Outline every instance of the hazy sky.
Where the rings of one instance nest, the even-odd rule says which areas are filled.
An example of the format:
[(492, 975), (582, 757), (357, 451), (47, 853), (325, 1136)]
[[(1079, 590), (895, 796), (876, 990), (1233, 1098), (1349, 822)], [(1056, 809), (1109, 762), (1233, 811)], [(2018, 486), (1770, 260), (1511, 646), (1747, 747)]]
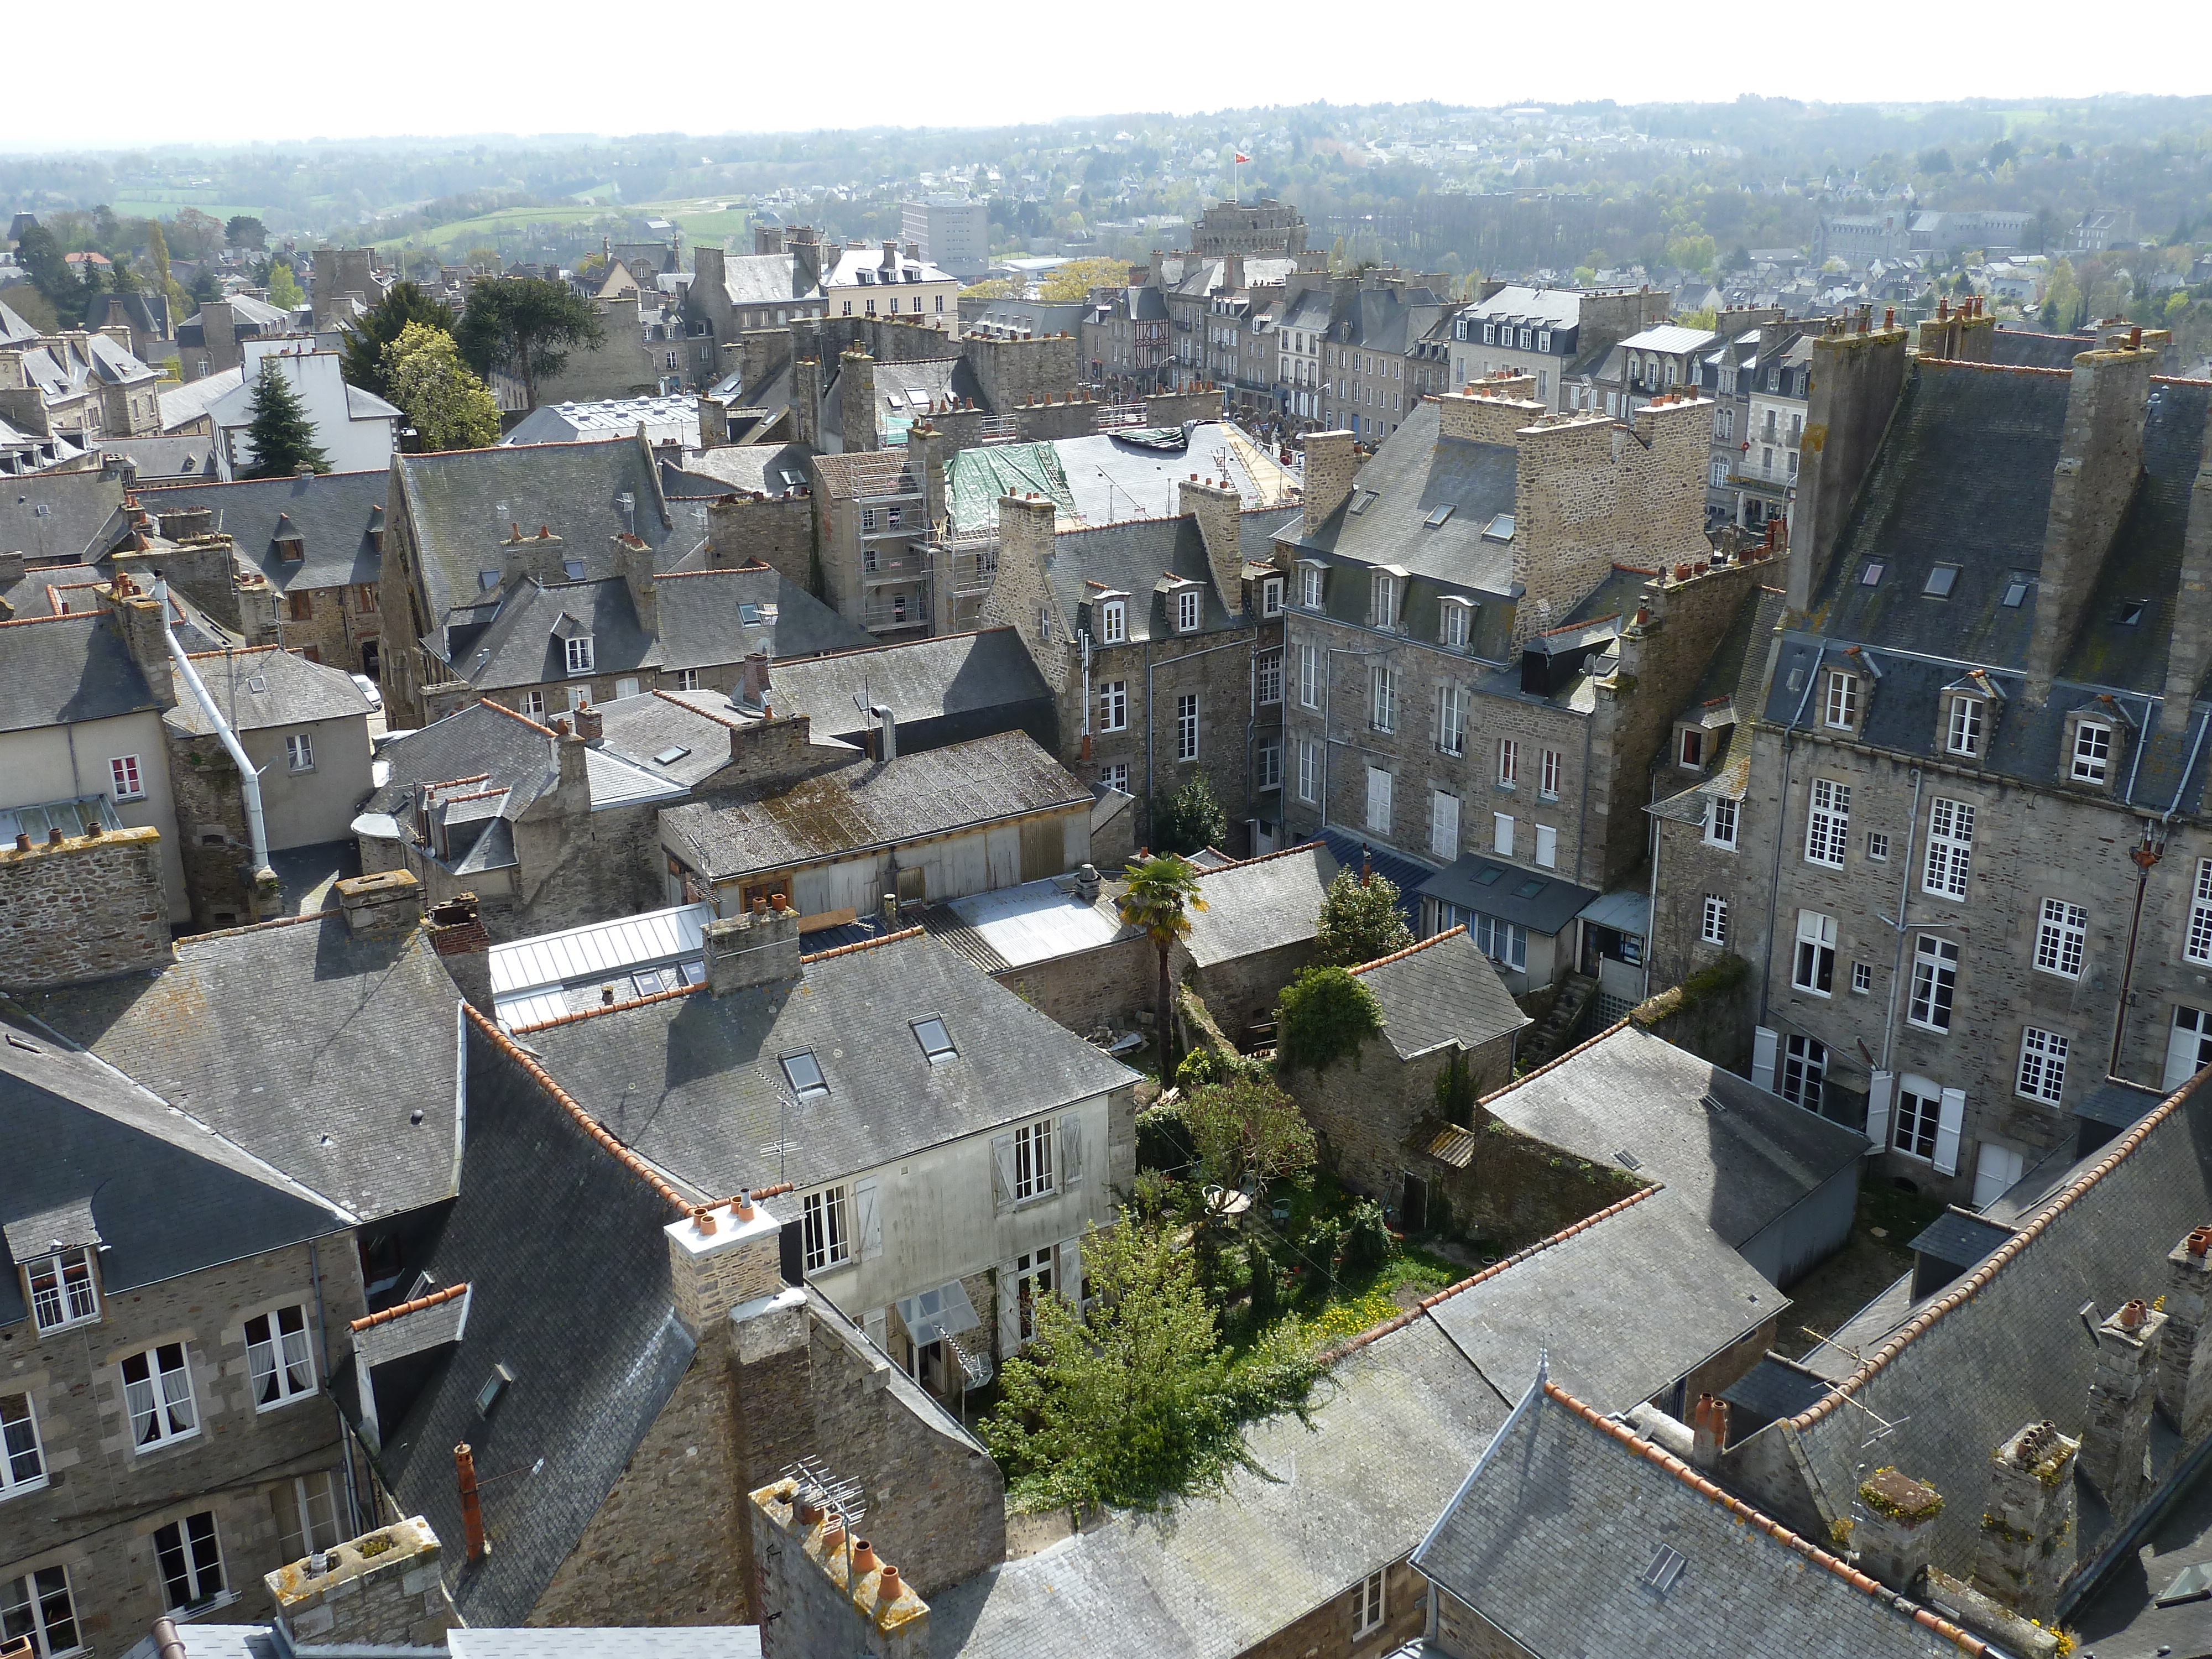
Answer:
[(1410, 0), (1388, 6), (1304, 1), (1205, 14), (1176, 5), (882, 3), (634, 7), (564, 0), (462, 0), (388, 10), (204, 12), (146, 0), (115, 0), (87, 17), (63, 5), (31, 5), (10, 24), (15, 72), (0, 104), (0, 150), (397, 134), (782, 131), (868, 125), (983, 125), (1129, 110), (1194, 111), (1279, 103), (1435, 100), (1485, 105), (1606, 98), (1631, 102), (1760, 93), (1841, 101), (2211, 91), (2212, 9), (2196, 0), (2162, 10), (2156, 48), (2124, 32), (2097, 47), (2065, 43), (2094, 29), (2086, 13), (2040, 0), (1991, 12), (1747, 5), (1735, 28), (1719, 21), (1725, 11), (1605, 0), (1504, 8)]

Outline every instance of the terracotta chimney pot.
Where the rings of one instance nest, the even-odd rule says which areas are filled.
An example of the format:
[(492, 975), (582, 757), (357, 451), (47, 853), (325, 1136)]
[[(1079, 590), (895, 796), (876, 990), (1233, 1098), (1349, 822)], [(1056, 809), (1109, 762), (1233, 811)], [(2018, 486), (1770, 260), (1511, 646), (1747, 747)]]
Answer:
[(875, 1571), (879, 1565), (869, 1540), (855, 1540), (852, 1560), (853, 1571), (857, 1575)]
[(902, 1592), (903, 1587), (899, 1571), (894, 1565), (885, 1564), (881, 1567), (879, 1602), (886, 1604), (896, 1601)]

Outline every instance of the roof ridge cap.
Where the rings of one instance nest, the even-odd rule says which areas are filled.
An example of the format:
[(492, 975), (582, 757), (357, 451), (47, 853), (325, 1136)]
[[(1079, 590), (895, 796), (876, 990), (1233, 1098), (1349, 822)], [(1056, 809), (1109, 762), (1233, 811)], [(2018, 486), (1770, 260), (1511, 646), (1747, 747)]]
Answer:
[(1326, 842), (1319, 838), (1298, 845), (1237, 860), (1210, 869), (1200, 870), (1198, 873), (1200, 878), (1228, 870), (1241, 868), (1313, 850), (1317, 848), (1326, 849)]
[(550, 1018), (515, 1027), (517, 1033), (537, 1033), (576, 1024), (589, 1018), (640, 1007), (690, 994), (704, 988), (704, 981), (680, 986), (665, 990), (573, 1011)]
[[(95, 608), (91, 610), (61, 613), (57, 615), (0, 620), (0, 629), (62, 621), (103, 620), (106, 613), (103, 609)], [(106, 586), (105, 583), (69, 584), (72, 586)]]
[(471, 1287), (471, 1281), (465, 1280), (349, 1322), (350, 1329), (356, 1333), (392, 1322), (409, 1314), (443, 1304), (466, 1293)]
[(1480, 1097), (1475, 1103), (1483, 1106), (1543, 1075), (1615, 1034), (1632, 1028), (1632, 1020), (1625, 1017), (1615, 1023), (1488, 1095)]
[(1353, 966), (1349, 970), (1353, 975), (1363, 974), (1372, 969), (1389, 964), (1420, 952), (1448, 939), (1468, 932), (1467, 924), (1462, 923), (1413, 945), (1371, 961)]
[(1836, 1382), (1829, 1394), (1785, 1421), (1802, 1431), (1832, 1411), (1847, 1395), (1856, 1393), (1942, 1316), (1968, 1301), (2045, 1232), (2047, 1227), (2134, 1152), (2179, 1108), (2191, 1085), (2185, 1083), (2115, 1142), (2112, 1152), (2072, 1183), (2024, 1226), (2019, 1227), (1983, 1264), (1883, 1343), (1855, 1372)]
[(540, 732), (549, 738), (557, 735), (552, 729), (529, 717), (486, 697), (479, 697), (477, 705), (490, 708)]
[(187, 935), (174, 941), (179, 946), (267, 931), (319, 921), (343, 915), (342, 908), (334, 907), (318, 911), (273, 918), (228, 928)]
[[(185, 653), (188, 658), (195, 660), (222, 657), (234, 657), (270, 652), (278, 652), (292, 655), (288, 647), (272, 643), (258, 646), (244, 646)], [(71, 584), (70, 586), (83, 586), (87, 584)]]
[(656, 686), (651, 690), (651, 695), (733, 731), (746, 731), (751, 729), (742, 723), (726, 719), (684, 702), (680, 697)]
[(1942, 1636), (1968, 1654), (1989, 1654), (1988, 1644), (1956, 1625), (1888, 1588), (1724, 1489), (1675, 1455), (1581, 1401), (1547, 1377), (1541, 1385), (1543, 1395), (1650, 1462), (1735, 1516), (1826, 1569), (1857, 1589)]
[(869, 951), (925, 934), (927, 931), (922, 926), (917, 925), (902, 930), (872, 939), (859, 941), (812, 953), (802, 953), (799, 959), (802, 964), (809, 964), (840, 957)]
[(675, 570), (654, 573), (653, 579), (656, 582), (668, 579), (737, 574), (753, 574), (775, 568), (763, 561), (754, 560), (739, 566), (718, 566), (690, 570)]

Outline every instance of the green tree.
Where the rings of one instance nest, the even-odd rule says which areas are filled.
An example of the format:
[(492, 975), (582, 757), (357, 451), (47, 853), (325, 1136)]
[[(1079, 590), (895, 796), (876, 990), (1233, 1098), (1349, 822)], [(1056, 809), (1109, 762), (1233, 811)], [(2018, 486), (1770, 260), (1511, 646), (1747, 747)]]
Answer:
[(1127, 885), (1116, 905), (1121, 923), (1141, 929), (1154, 944), (1158, 959), (1156, 1013), (1160, 1074), (1164, 1080), (1173, 1075), (1172, 1002), (1170, 957), (1171, 945), (1191, 931), (1190, 912), (1208, 908), (1199, 890), (1198, 871), (1184, 859), (1170, 852), (1145, 859), (1126, 870)]
[(269, 303), (283, 309), (289, 310), (306, 303), (307, 297), (289, 265), (281, 260), (271, 261), (268, 276)]
[(1093, 287), (1122, 287), (1127, 285), (1130, 269), (1125, 261), (1098, 258), (1073, 260), (1047, 273), (1040, 283), (1040, 299), (1048, 302), (1069, 302), (1085, 300)]
[(1319, 965), (1357, 966), (1406, 948), (1416, 942), (1399, 908), (1400, 890), (1388, 878), (1370, 873), (1364, 876), (1346, 869), (1340, 872), (1328, 886), (1318, 917), (1315, 960)]
[(1175, 1498), (1218, 1492), (1239, 1467), (1261, 1474), (1243, 1437), (1246, 1421), (1289, 1410), (1303, 1415), (1317, 1371), (1289, 1328), (1279, 1328), (1239, 1360), (1223, 1350), (1216, 1316), (1196, 1279), (1193, 1257), (1176, 1249), (1169, 1231), (1129, 1220), (1111, 1232), (1088, 1231), (1080, 1250), (1095, 1300), (1081, 1315), (1058, 1296), (1040, 1297), (1035, 1309), (1036, 1339), (1025, 1353), (1003, 1363), (1001, 1404), (980, 1427), (985, 1443), (1010, 1475), (1010, 1494), (1024, 1508), (1061, 1508), (1077, 1515), (1105, 1505), (1150, 1510)]
[(1277, 1056), (1279, 1068), (1285, 1071), (1301, 1066), (1320, 1072), (1340, 1058), (1356, 1058), (1361, 1043), (1383, 1029), (1379, 1004), (1369, 988), (1347, 969), (1339, 966), (1316, 966), (1303, 970), (1280, 994)]
[(173, 257), (198, 260), (211, 258), (222, 245), (223, 228), (222, 222), (196, 208), (186, 207), (167, 222), (167, 241)]
[(332, 469), (325, 453), (315, 442), (316, 431), (292, 387), (276, 367), (276, 357), (264, 357), (252, 399), (248, 428), (253, 459), (243, 476), (247, 478), (290, 477), (303, 469), (327, 474)]
[(3, 303), (33, 329), (40, 334), (50, 335), (58, 332), (61, 325), (52, 303), (34, 283), (21, 283), (0, 291), (0, 303)]
[(1922, 153), (1917, 159), (1918, 169), (1924, 173), (1934, 174), (1949, 173), (1953, 169), (1953, 161), (1947, 149), (1936, 148)]
[(346, 382), (388, 398), (385, 353), (410, 325), (418, 325), (451, 334), (457, 320), (450, 307), (425, 294), (415, 282), (395, 283), (366, 315), (348, 325), (342, 349), (343, 375)]
[(223, 228), (225, 239), (228, 246), (234, 248), (261, 250), (266, 247), (267, 235), (265, 225), (259, 218), (246, 214), (231, 216)]
[(410, 323), (385, 350), (385, 379), (390, 399), (404, 411), (424, 452), (489, 447), (499, 441), (500, 419), (496, 401), (483, 383), (461, 362), (452, 334), (423, 323)]
[(1208, 1178), (1226, 1187), (1242, 1189), (1281, 1178), (1297, 1179), (1311, 1170), (1319, 1155), (1315, 1134), (1294, 1101), (1263, 1073), (1237, 1073), (1223, 1081), (1203, 1085), (1184, 1096), (1182, 1114)]
[(1203, 771), (1194, 771), (1182, 787), (1155, 811), (1154, 842), (1166, 850), (1188, 854), (1209, 847), (1218, 848), (1228, 836), (1227, 817)]
[(1022, 298), (1026, 293), (1026, 285), (1017, 278), (989, 278), (963, 288), (961, 298), (994, 299), (1004, 297)]
[(1437, 1078), (1435, 1093), (1437, 1113), (1445, 1121), (1462, 1127), (1473, 1127), (1477, 1095), (1465, 1049), (1452, 1048)]
[(2059, 332), (2070, 331), (2075, 325), (2075, 319), (2081, 305), (2081, 289), (2071, 262), (2062, 258), (2051, 268), (2045, 289), (2045, 296), (2040, 318), (2045, 328)]
[(504, 277), (478, 281), (472, 288), (455, 333), (463, 360), (479, 375), (488, 380), (495, 368), (504, 368), (521, 379), (528, 406), (536, 407), (538, 381), (558, 374), (567, 363), (570, 351), (578, 347), (597, 348), (605, 343), (605, 331), (596, 306), (561, 282), (550, 279)]

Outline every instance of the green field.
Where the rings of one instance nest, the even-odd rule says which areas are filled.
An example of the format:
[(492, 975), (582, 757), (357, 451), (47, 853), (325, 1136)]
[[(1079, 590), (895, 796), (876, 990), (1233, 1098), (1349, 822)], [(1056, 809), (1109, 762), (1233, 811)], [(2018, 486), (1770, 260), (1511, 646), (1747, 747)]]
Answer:
[(665, 217), (682, 230), (686, 241), (694, 245), (703, 240), (719, 240), (743, 232), (750, 219), (743, 209), (718, 209), (714, 197), (599, 207), (580, 202), (565, 205), (508, 209), (444, 225), (413, 235), (378, 240), (374, 246), (390, 252), (410, 246), (462, 253), (475, 246), (499, 246), (502, 233), (510, 237), (532, 223), (605, 222), (611, 233), (636, 217)]

